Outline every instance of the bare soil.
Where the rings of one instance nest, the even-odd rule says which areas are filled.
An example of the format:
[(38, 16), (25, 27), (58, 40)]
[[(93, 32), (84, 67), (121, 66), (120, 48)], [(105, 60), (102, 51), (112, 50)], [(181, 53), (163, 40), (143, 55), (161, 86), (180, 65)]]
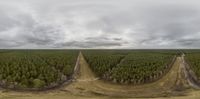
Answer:
[[(180, 89), (183, 88), (185, 88), (184, 89), (188, 87), (186, 81), (184, 81), (184, 77), (181, 72), (182, 72), (181, 67), (180, 69), (181, 57), (177, 57), (177, 58), (174, 64), (171, 69), (167, 74), (157, 81), (152, 83), (135, 86), (131, 85), (122, 85), (110, 83), (102, 80), (98, 80), (98, 78), (94, 76), (94, 74), (89, 67), (89, 66), (82, 55), (81, 53), (80, 62), (80, 74), (77, 80), (73, 83), (63, 89), (64, 90), (66, 90), (74, 94), (80, 95), (100, 95), (104, 96), (121, 97), (161, 97), (181, 95), (185, 95), (185, 93), (183, 90), (180, 94)], [(179, 92), (175, 91), (178, 90), (179, 90)]]
[(49, 91), (43, 92), (18, 92), (7, 90), (3, 90), (3, 88), (0, 92), (0, 99), (86, 99), (90, 98), (95, 99), (115, 99), (113, 98), (133, 99), (137, 98), (144, 99), (150, 98), (157, 99), (200, 99), (200, 91), (197, 90), (192, 87), (188, 82), (187, 76), (185, 72), (187, 72), (183, 63), (183, 61), (184, 61), (182, 57), (177, 57), (176, 60), (171, 69), (167, 74), (157, 81), (152, 83), (135, 86), (131, 85), (122, 85), (110, 83), (99, 79), (100, 78), (96, 77), (85, 60), (82, 54), (80, 52), (79, 59), (79, 74), (77, 74), (75, 78), (71, 84), (63, 86), (63, 87), (56, 90)]

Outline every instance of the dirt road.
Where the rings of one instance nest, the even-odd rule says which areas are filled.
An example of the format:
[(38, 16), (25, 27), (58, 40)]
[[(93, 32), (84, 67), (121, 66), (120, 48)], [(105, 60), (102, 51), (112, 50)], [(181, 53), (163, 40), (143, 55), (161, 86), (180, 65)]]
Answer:
[(81, 95), (88, 96), (99, 95), (117, 97), (160, 97), (169, 96), (184, 95), (186, 94), (185, 91), (177, 92), (183, 89), (185, 89), (189, 87), (184, 79), (185, 77), (183, 74), (182, 68), (180, 65), (182, 61), (182, 58), (178, 56), (170, 71), (164, 77), (159, 80), (155, 82), (148, 84), (140, 85), (136, 86), (130, 85), (123, 85), (115, 84), (103, 81), (98, 79), (94, 74), (89, 67), (89, 66), (81, 53), (80, 60), (80, 73), (79, 77), (77, 77), (76, 81), (71, 84), (63, 89), (64, 90), (68, 91), (76, 95)]
[(193, 80), (192, 76), (189, 71), (190, 71), (190, 69), (188, 65), (185, 61), (185, 55), (184, 53), (181, 57), (182, 61), (181, 61), (180, 65), (182, 68), (184, 72), (185, 78), (185, 79), (188, 83), (188, 85), (195, 89), (200, 89), (200, 85), (198, 85), (194, 79)]
[[(107, 82), (105, 82), (97, 78), (89, 67), (82, 54), (83, 53), (80, 53), (79, 60), (79, 71), (80, 69), (79, 75), (76, 76), (74, 81), (71, 84), (67, 85), (60, 89), (48, 92), (40, 92), (36, 93), (26, 92), (21, 92), (5, 91), (0, 91), (0, 99), (86, 99), (90, 98), (95, 99), (112, 99), (122, 97), (120, 98), (134, 99), (138, 97), (140, 97), (140, 99), (147, 99), (147, 97), (150, 99), (182, 99), (200, 99), (200, 91), (195, 90), (190, 87), (186, 78), (188, 76), (183, 73), (188, 71), (185, 71), (185, 70), (183, 57), (177, 57), (176, 60), (171, 69), (167, 74), (157, 81), (149, 84), (139, 85), (140, 86), (126, 85), (122, 85), (114, 84)], [(153, 97), (157, 97), (158, 98), (153, 98)]]

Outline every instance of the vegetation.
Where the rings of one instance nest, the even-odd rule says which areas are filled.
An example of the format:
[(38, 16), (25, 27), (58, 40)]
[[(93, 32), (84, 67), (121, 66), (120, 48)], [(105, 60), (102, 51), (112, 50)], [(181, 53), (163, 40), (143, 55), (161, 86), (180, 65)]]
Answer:
[(198, 78), (199, 81), (200, 79), (200, 51), (194, 50), (185, 50), (184, 52), (186, 53), (186, 57), (185, 58), (187, 62), (187, 64), (188, 62), (191, 68), (194, 72)]
[(94, 51), (85, 51), (84, 54), (93, 71), (100, 77), (106, 80), (109, 80), (118, 83), (124, 83), (129, 84), (127, 83), (136, 84), (146, 83), (152, 81), (153, 81), (159, 78), (163, 75), (168, 71), (170, 67), (170, 63), (172, 63), (173, 58), (177, 53), (176, 51), (172, 51), (168, 50), (167, 51), (153, 50), (148, 50), (140, 51), (136, 50), (132, 51), (128, 50), (120, 51), (98, 51), (92, 50)]
[(55, 86), (59, 83), (63, 82), (69, 79), (73, 72), (78, 53), (78, 51), (74, 51), (56, 50), (15, 50), (11, 51), (1, 51), (0, 56), (0, 82), (1, 86), (8, 88), (20, 88), (25, 89), (34, 88), (38, 89), (39, 88), (48, 88), (54, 86)]
[(96, 51), (90, 50), (92, 51), (84, 51), (84, 55), (87, 57), (85, 57), (87, 62), (91, 65), (91, 69), (95, 71), (96, 75), (100, 76), (101, 77), (106, 75), (104, 73), (108, 71), (109, 71), (121, 61), (119, 60), (122, 60), (127, 53), (128, 52), (124, 52), (110, 51)]

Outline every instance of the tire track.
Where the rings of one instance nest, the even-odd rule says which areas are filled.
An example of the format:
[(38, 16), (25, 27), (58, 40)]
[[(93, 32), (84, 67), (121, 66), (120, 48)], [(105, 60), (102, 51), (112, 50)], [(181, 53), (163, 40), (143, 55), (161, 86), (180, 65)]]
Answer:
[[(71, 93), (78, 95), (91, 96), (95, 96), (98, 94), (107, 96), (122, 97), (159, 97), (163, 96), (178, 95), (172, 90), (177, 86), (177, 82), (177, 81), (181, 82), (181, 83), (178, 83), (178, 85), (182, 85), (182, 78), (180, 71), (181, 69), (180, 70), (181, 57), (177, 57), (174, 63), (168, 73), (158, 80), (154, 82), (146, 84), (134, 86), (135, 85), (124, 85), (116, 84), (108, 82), (98, 79), (90, 68), (88, 64), (85, 60), (81, 52), (80, 55), (80, 70), (79, 72), (80, 74), (75, 81), (65, 88), (64, 90), (66, 90)], [(178, 94), (179, 96), (180, 94), (180, 93)]]
[[(200, 86), (194, 78), (192, 77), (195, 76), (193, 72), (193, 70), (192, 72), (189, 66), (185, 61), (184, 56), (185, 58), (185, 54), (183, 53), (181, 57), (182, 61), (181, 64), (180, 64), (184, 71), (185, 79), (185, 81), (186, 79), (189, 85), (190, 86), (195, 89), (200, 89)], [(193, 76), (192, 75), (191, 73), (193, 73)]]

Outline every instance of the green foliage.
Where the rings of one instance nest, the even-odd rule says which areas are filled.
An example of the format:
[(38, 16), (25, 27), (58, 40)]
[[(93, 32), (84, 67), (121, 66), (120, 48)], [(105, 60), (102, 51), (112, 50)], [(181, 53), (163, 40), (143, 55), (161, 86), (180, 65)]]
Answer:
[(90, 51), (85, 51), (84, 53), (84, 57), (85, 55), (87, 61), (91, 67), (94, 72), (100, 77), (106, 80), (109, 80), (114, 82), (123, 83), (129, 83), (136, 84), (145, 83), (151, 81), (153, 81), (164, 75), (167, 70), (168, 70), (170, 66), (169, 65), (172, 61), (173, 57), (176, 55), (176, 51), (171, 51), (167, 50), (161, 51), (147, 51), (143, 51), (133, 50), (135, 51), (127, 50), (122, 50), (110, 51), (112, 50), (106, 51), (97, 51), (94, 50)]
[(13, 50), (11, 51), (7, 51), (0, 53), (0, 80), (2, 81), (6, 81), (5, 86), (15, 85), (15, 88), (39, 88), (48, 87), (56, 83), (63, 82), (61, 78), (62, 76), (63, 75), (67, 77), (72, 75), (74, 66), (75, 66), (76, 60), (78, 55), (78, 51), (64, 50)]
[(105, 72), (109, 71), (120, 62), (120, 61), (126, 54), (127, 53), (112, 51), (84, 51), (84, 55), (88, 64), (90, 64), (93, 71), (95, 71), (96, 74), (101, 77), (105, 74)]
[(186, 58), (186, 60), (189, 64), (191, 67), (191, 68), (197, 76), (200, 81), (200, 51), (194, 50), (187, 50), (185, 60)]
[(116, 82), (125, 83), (133, 83), (135, 84), (140, 83), (144, 83), (155, 80), (164, 74), (168, 70), (169, 66), (169, 65), (172, 61), (173, 57), (173, 55), (170, 55), (158, 53), (133, 53), (135, 52), (128, 54), (120, 64), (112, 69), (109, 73), (111, 77), (111, 79), (115, 79), (118, 81)]
[(38, 79), (34, 79), (33, 82), (33, 87), (36, 88), (41, 88), (45, 86), (45, 81)]
[(65, 65), (62, 70), (62, 73), (65, 75), (70, 75), (72, 72), (74, 68), (73, 68), (69, 65)]

